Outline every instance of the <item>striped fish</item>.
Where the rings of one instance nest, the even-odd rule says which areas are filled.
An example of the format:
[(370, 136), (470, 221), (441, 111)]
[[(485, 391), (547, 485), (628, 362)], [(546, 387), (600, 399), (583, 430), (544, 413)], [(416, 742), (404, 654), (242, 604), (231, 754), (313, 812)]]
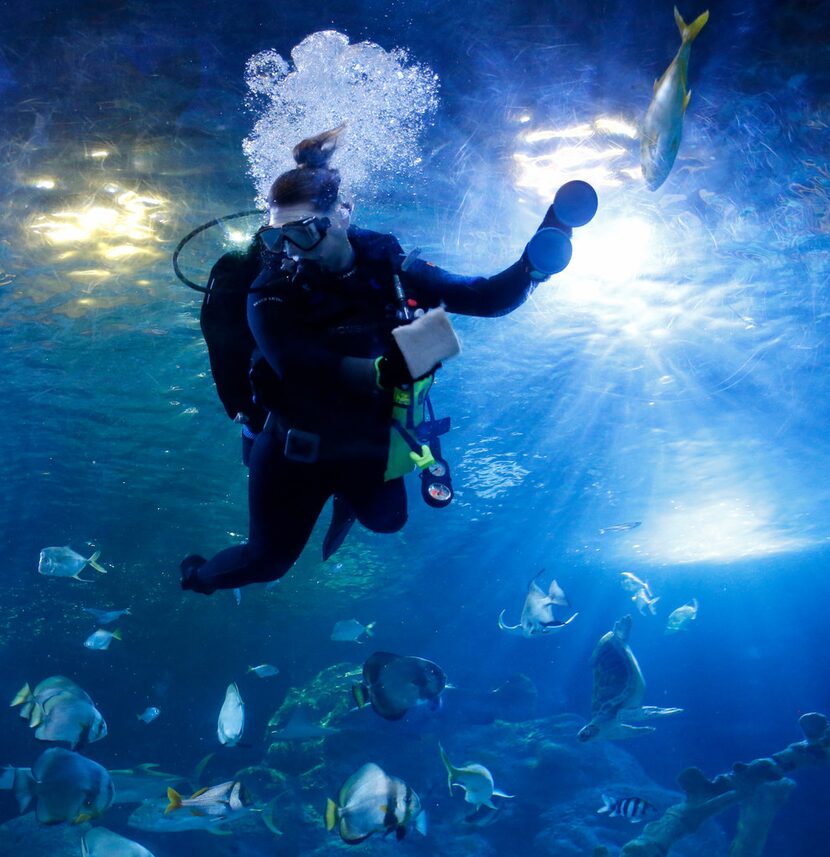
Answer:
[(615, 799), (603, 793), (602, 798), (604, 805), (596, 811), (600, 814), (608, 813), (610, 817), (627, 817), (631, 823), (639, 823), (650, 812), (657, 812), (656, 807), (639, 797), (627, 797)]

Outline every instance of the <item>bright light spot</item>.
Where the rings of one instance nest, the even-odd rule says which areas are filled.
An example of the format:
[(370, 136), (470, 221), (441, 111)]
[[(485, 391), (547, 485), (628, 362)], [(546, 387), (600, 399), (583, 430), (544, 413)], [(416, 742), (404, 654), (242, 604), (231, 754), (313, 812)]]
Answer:
[(77, 270), (68, 272), (69, 276), (77, 279), (92, 280), (98, 280), (105, 279), (111, 276), (111, 272), (104, 269), (86, 269), (84, 270)]
[(247, 233), (241, 230), (231, 228), (227, 230), (226, 235), (227, 238), (230, 242), (238, 244), (247, 244), (250, 240), (250, 235)]
[(531, 116), (526, 113), (521, 115), (518, 118), (518, 122), (524, 124), (530, 121), (531, 121)]
[(556, 139), (587, 139), (593, 135), (593, 127), (589, 124), (582, 124), (577, 126), (573, 126), (561, 129), (549, 129), (531, 132), (524, 135), (524, 141), (530, 144)]
[(648, 261), (653, 261), (658, 242), (654, 227), (648, 221), (635, 217), (626, 218), (618, 217), (604, 229), (593, 229), (579, 235), (579, 252), (572, 264), (576, 266), (573, 270), (583, 277), (604, 282), (612, 281), (622, 284), (639, 276)]
[(56, 181), (52, 178), (45, 177), (32, 180), (34, 181), (30, 184), (34, 187), (38, 189), (54, 189), (56, 185)]
[(638, 131), (636, 126), (629, 123), (624, 120), (612, 117), (600, 117), (595, 120), (594, 125), (597, 131), (609, 134), (624, 136), (630, 139), (635, 139), (638, 135)]
[[(167, 201), (158, 196), (123, 189), (113, 182), (107, 182), (100, 187), (106, 195), (106, 205), (101, 205), (101, 191), (87, 199), (76, 209), (64, 209), (36, 217), (28, 224), (32, 232), (54, 245), (77, 245), (56, 255), (58, 261), (69, 259), (78, 251), (83, 251), (86, 259), (104, 261), (118, 260), (123, 263), (133, 260), (135, 265), (142, 263), (146, 257), (159, 257), (157, 224), (166, 210)], [(83, 276), (73, 271), (72, 276)]]
[(87, 155), (91, 158), (99, 159), (103, 159), (108, 157), (110, 153), (106, 150), (95, 150), (91, 152)]

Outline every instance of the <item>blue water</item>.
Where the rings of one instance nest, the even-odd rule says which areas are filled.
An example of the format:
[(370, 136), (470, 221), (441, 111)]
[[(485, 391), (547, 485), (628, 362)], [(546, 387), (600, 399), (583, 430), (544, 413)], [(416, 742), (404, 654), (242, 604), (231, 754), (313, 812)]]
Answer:
[[(0, 316), (6, 421), (1, 443), (4, 582), (0, 611), (0, 699), (55, 673), (72, 677), (94, 698), (110, 734), (83, 752), (111, 769), (152, 762), (184, 775), (217, 746), (216, 720), (226, 685), (237, 680), (247, 707), (246, 746), (220, 752), (205, 774), (214, 783), (264, 761), (288, 776), (273, 805), (278, 839), (255, 820), (232, 836), (145, 833), (125, 825), (131, 807), (114, 806), (99, 823), (142, 843), (157, 856), (324, 853), (341, 843), (323, 828), (322, 808), (348, 775), (369, 760), (408, 781), (424, 800), (433, 828), (400, 844), (375, 836), (360, 850), (374, 852), (589, 854), (597, 842), (618, 848), (639, 829), (596, 814), (613, 763), (665, 808), (679, 798), (674, 778), (692, 764), (711, 776), (800, 740), (799, 715), (830, 710), (828, 675), (828, 354), (830, 7), (825, 3), (711, 3), (711, 18), (692, 48), (684, 139), (672, 174), (655, 194), (637, 177), (637, 141), (596, 124), (607, 116), (634, 127), (679, 42), (670, 4), (449, 2), (283, 4), (125, 3), (32, 4), (4, 13), (0, 39), (0, 189)], [(252, 207), (258, 192), (241, 146), (260, 114), (243, 77), (248, 58), (271, 48), (286, 58), (304, 36), (329, 29), (408, 54), (439, 77), (438, 104), (416, 141), (422, 163), (402, 163), (354, 187), (357, 225), (395, 232), (403, 245), (456, 272), (491, 274), (515, 259), (550, 201), (549, 182), (585, 176), (599, 189), (600, 212), (574, 239), (574, 262), (508, 318), (456, 320), (465, 353), (441, 369), (434, 400), (455, 426), (443, 446), (454, 468), (458, 499), (444, 512), (424, 507), (413, 477), (408, 527), (393, 537), (356, 530), (332, 561), (319, 562), (324, 517), (301, 560), (280, 584), (202, 598), (178, 590), (178, 561), (194, 549), (209, 555), (246, 535), (246, 479), (236, 434), (216, 399), (198, 326), (199, 299), (173, 278), (169, 257), (181, 235), (213, 216)], [(367, 711), (347, 716), (340, 737), (266, 757), (265, 726), (277, 708), (331, 667), (355, 670), (374, 648), (431, 658), (455, 684), (439, 712), (390, 725)], [(592, 647), (622, 614), (636, 613), (631, 642), (647, 681), (646, 703), (684, 708), (653, 733), (557, 768), (522, 728), (483, 724), (471, 712), (489, 692), (520, 672), (537, 688), (524, 718), (577, 754), (572, 734), (590, 716)], [(764, 855), (826, 855), (827, 770), (796, 772), (797, 787), (773, 823)], [(498, 612), (517, 622), (528, 580), (542, 568), (561, 583), (579, 617), (550, 639), (523, 640), (498, 631)], [(437, 749), (439, 738), (455, 761), (484, 761), (513, 799), (488, 827), (471, 827), (459, 793), (450, 799)], [(87, 584), (38, 576), (37, 553), (50, 544), (100, 552), (109, 573)], [(0, 727), (0, 763), (29, 766), (44, 748), (9, 708)], [(127, 607), (122, 641), (99, 653), (82, 647), (94, 627), (82, 607)], [(676, 852), (726, 854), (736, 821), (734, 809)], [(618, 582), (621, 570), (645, 578), (660, 598), (657, 617), (640, 616)], [(188, 275), (203, 278), (228, 238), (215, 230), (188, 247)], [(336, 620), (377, 621), (375, 639), (361, 646), (329, 641)], [(701, 612), (687, 632), (666, 637), (668, 612), (695, 597)], [(279, 677), (260, 681), (244, 670), (264, 661), (278, 665)], [(0, 821), (18, 816), (13, 798), (0, 791)], [(527, 159), (551, 154), (545, 173), (523, 172)], [(572, 713), (577, 728), (556, 734), (555, 716)], [(149, 726), (135, 719), (150, 704), (163, 711)], [(630, 520), (642, 525), (624, 533), (599, 531)], [(347, 680), (330, 694), (349, 704)], [(531, 143), (526, 134), (572, 130)], [(705, 8), (683, 6), (688, 22)]]

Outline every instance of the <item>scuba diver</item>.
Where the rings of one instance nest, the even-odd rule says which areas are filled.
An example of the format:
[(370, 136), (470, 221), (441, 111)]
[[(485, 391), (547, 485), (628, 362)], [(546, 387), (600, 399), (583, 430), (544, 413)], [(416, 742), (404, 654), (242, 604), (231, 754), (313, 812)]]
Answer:
[(459, 351), (446, 312), (478, 316), (501, 316), (520, 306), (539, 283), (569, 264), (572, 228), (589, 222), (598, 207), (596, 193), (586, 182), (571, 182), (561, 188), (519, 261), (490, 278), (455, 275), (404, 252), (394, 236), (353, 227), (350, 204), (340, 196), (340, 173), (328, 165), (344, 126), (302, 141), (293, 150), (296, 167), (278, 176), (268, 193), (269, 224), (259, 229), (245, 254), (226, 254), (213, 266), (200, 317), (216, 386), (228, 415), (243, 425), (244, 458), (249, 467), (249, 541), (223, 550), (210, 559), (194, 554), (180, 564), (182, 588), (203, 594), (281, 578), (298, 559), (327, 500), (333, 498), (333, 517), (323, 545), (324, 560), (339, 547), (355, 520), (374, 533), (397, 533), (408, 519), (404, 475), (417, 467), (436, 474), (437, 482), (423, 482), (424, 499), (436, 506), (446, 505), (451, 489), (443, 470), (438, 435), (447, 429), (448, 420), (427, 420), (428, 390), (441, 363)]

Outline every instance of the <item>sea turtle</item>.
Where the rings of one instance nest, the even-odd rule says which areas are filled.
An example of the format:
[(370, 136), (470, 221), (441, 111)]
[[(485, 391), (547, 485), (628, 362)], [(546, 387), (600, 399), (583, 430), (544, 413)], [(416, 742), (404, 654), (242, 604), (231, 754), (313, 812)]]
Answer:
[(637, 720), (679, 713), (683, 709), (642, 706), (645, 684), (642, 673), (635, 657), (627, 643), (632, 623), (631, 615), (626, 615), (616, 622), (613, 630), (605, 634), (599, 641), (592, 654), (593, 682), (592, 720), (578, 732), (578, 739), (583, 742), (598, 739), (621, 739), (654, 732), (653, 726), (637, 727), (621, 721), (626, 720)]

